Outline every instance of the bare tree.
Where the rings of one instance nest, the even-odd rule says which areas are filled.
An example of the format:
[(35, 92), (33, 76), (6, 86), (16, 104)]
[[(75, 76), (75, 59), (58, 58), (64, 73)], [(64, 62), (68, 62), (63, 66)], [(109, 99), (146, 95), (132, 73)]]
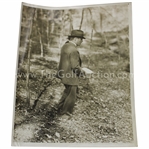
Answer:
[(30, 59), (31, 55), (32, 41), (31, 37), (33, 24), (33, 19), (35, 15), (35, 9), (33, 9), (33, 11), (32, 15), (30, 19), (30, 30), (28, 39), (29, 41), (28, 51), (27, 64), (27, 74), (26, 78), (27, 76), (26, 81), (26, 86), (27, 100), (27, 105), (29, 108), (30, 104), (30, 96), (29, 81), (30, 67)]
[(82, 12), (80, 25), (79, 29), (81, 30), (82, 24), (83, 24), (84, 14), (85, 9), (83, 9)]
[(69, 11), (69, 15), (70, 23), (70, 28), (69, 32), (70, 34), (73, 29), (73, 20), (70, 9)]
[[(105, 12), (106, 12), (106, 14), (112, 18), (115, 23), (116, 27), (116, 39), (119, 46), (119, 32), (118, 34), (119, 23), (112, 15), (112, 14), (108, 12), (105, 8), (101, 7), (100, 8), (101, 10)], [(110, 45), (108, 45), (108, 41), (105, 34), (103, 32), (103, 34), (105, 41), (105, 46), (106, 48)], [(101, 15), (100, 13), (101, 17), (100, 19), (103, 19), (102, 18), (102, 13)], [(119, 58), (120, 60), (120, 55)], [(102, 21), (103, 20), (101, 20), (101, 21)]]
[(47, 46), (48, 50), (50, 46), (49, 43), (49, 19), (50, 11), (48, 9), (47, 14)]
[(54, 16), (54, 12), (55, 11), (51, 10), (51, 29), (50, 33), (53, 34), (55, 25)]
[(91, 20), (91, 33), (90, 46), (90, 51), (92, 46), (92, 41), (93, 35), (94, 25), (95, 25), (92, 18), (92, 13), (90, 9), (91, 8), (88, 8), (89, 14), (90, 12)]
[(104, 39), (106, 49), (108, 47), (108, 43), (107, 38), (103, 30), (103, 24), (102, 26), (103, 22), (103, 14), (101, 13), (99, 13), (100, 19), (100, 29), (102, 38)]
[(54, 32), (55, 26), (54, 14), (54, 10), (51, 10), (51, 24), (50, 37), (49, 42), (48, 40), (49, 47), (49, 49), (52, 42), (52, 38), (53, 40), (52, 36)]
[(64, 30), (63, 29), (63, 34), (66, 35), (70, 34), (73, 28), (73, 20), (72, 15), (70, 10), (64, 10), (63, 13), (62, 17)]
[(87, 9), (90, 14), (91, 20), (90, 23), (91, 21), (91, 32), (90, 45), (90, 49), (91, 51), (92, 43), (93, 33), (95, 26), (94, 28), (95, 24), (93, 21), (92, 14), (92, 13), (90, 8), (86, 8), (82, 10), (82, 13), (80, 25), (79, 29), (81, 29), (83, 22), (85, 9), (86, 11)]
[(40, 49), (41, 53), (41, 57), (45, 56), (44, 55), (43, 42), (42, 38), (43, 30), (43, 10), (41, 9), (36, 9), (35, 13), (36, 13), (35, 21), (36, 23), (36, 29), (39, 36), (37, 37), (39, 37)]
[[(90, 20), (91, 24), (91, 31), (90, 44), (90, 51), (92, 47), (92, 44), (93, 32), (95, 28), (95, 22), (93, 22), (92, 13), (90, 8), (88, 8), (84, 9), (86, 8), (82, 9), (82, 14), (81, 18), (80, 25), (79, 29), (81, 29), (83, 22), (85, 9), (86, 11), (87, 9), (90, 14), (91, 20), (90, 18), (91, 22)], [(88, 67), (90, 67), (90, 56), (85, 57), (87, 58), (88, 63)]]
[(62, 9), (61, 14), (61, 21), (62, 21), (61, 25), (61, 29), (59, 41), (59, 49), (61, 49), (61, 47), (63, 36), (64, 32), (63, 34), (64, 30), (64, 21), (63, 14), (64, 16), (64, 11)]

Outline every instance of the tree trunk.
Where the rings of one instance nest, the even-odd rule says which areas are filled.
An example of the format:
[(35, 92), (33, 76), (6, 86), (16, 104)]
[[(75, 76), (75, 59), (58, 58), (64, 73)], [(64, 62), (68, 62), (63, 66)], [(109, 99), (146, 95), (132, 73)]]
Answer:
[(54, 12), (55, 11), (51, 10), (51, 15), (52, 13), (51, 18), (52, 22), (51, 27), (51, 32), (49, 33), (53, 33), (54, 31), (55, 26), (54, 17)]
[[(63, 20), (64, 11), (61, 11), (62, 25), (60, 34), (59, 43), (59, 49), (61, 49), (63, 39), (64, 29), (63, 31), (64, 27), (64, 18)], [(59, 52), (59, 54), (60, 54), (60, 53)]]
[(29, 41), (28, 57), (27, 62), (27, 74), (26, 78), (27, 76), (26, 81), (26, 89), (27, 99), (26, 103), (27, 101), (27, 105), (29, 108), (30, 104), (30, 94), (29, 85), (29, 81), (30, 67), (30, 63), (31, 49), (31, 38)]
[(108, 41), (106, 36), (104, 32), (103, 35), (105, 43), (105, 48), (108, 48)]
[[(35, 17), (36, 15), (35, 20), (35, 24), (37, 31), (37, 32), (39, 36), (40, 49), (41, 53), (41, 57), (45, 56), (44, 55), (43, 45), (42, 40), (42, 25), (39, 25), (38, 22), (39, 21), (42, 21), (42, 13), (43, 13), (41, 9), (40, 11), (40, 15), (38, 15), (37, 10), (36, 8), (35, 13)], [(40, 20), (38, 20), (38, 19), (39, 19)]]
[(103, 39), (105, 44), (105, 48), (109, 47), (108, 46), (108, 43), (105, 33), (104, 34), (102, 25), (103, 17), (101, 13), (99, 14), (100, 16), (100, 28), (102, 39)]
[(49, 10), (47, 13), (47, 48), (49, 49), (50, 48), (49, 41)]
[(90, 51), (92, 47), (92, 43), (93, 33), (94, 25), (92, 17), (92, 13), (90, 9), (88, 8), (91, 18), (91, 30), (92, 28), (91, 33), (90, 46)]
[(41, 56), (42, 58), (44, 55), (43, 44), (42, 40), (42, 36), (40, 32), (40, 29), (38, 27), (39, 40), (40, 44)]
[(35, 15), (35, 8), (33, 14), (30, 25), (29, 40), (28, 54), (27, 63), (27, 73), (26, 82), (26, 86), (27, 100), (26, 100), (28, 108), (30, 105), (30, 96), (29, 81), (30, 67), (30, 61), (31, 53), (32, 43), (31, 36), (33, 23), (33, 19)]
[(71, 34), (71, 32), (73, 29), (73, 21), (72, 23), (73, 20), (71, 12), (69, 10), (69, 15), (70, 23), (69, 34)]
[(41, 57), (45, 56), (44, 55), (43, 45), (42, 40), (41, 33), (39, 37), (40, 38), (39, 41), (40, 39), (40, 43), (41, 53)]
[(90, 46), (90, 51), (92, 47), (92, 43), (93, 33), (93, 29), (92, 27), (91, 35)]
[(84, 13), (85, 9), (83, 9), (82, 12), (81, 20), (79, 29), (81, 30), (81, 28), (83, 23)]
[(54, 35), (52, 35), (54, 31), (55, 27), (54, 16), (54, 12), (55, 11), (51, 10), (51, 20), (52, 20), (50, 33), (50, 37), (48, 41), (48, 42), (49, 49), (52, 43), (52, 38), (53, 40), (52, 36)]
[(103, 34), (102, 23), (102, 14), (100, 12), (100, 28), (101, 34)]
[(45, 56), (44, 55), (43, 44), (42, 40), (43, 28), (43, 11), (44, 10), (40, 9), (40, 20), (38, 20), (42, 22), (41, 23), (40, 28), (38, 28), (39, 36), (40, 45), (41, 53), (41, 57)]

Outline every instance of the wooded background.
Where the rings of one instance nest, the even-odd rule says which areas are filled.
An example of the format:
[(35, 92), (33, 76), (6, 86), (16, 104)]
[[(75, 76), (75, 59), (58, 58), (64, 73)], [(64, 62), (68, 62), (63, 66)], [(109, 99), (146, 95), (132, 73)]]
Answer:
[(41, 57), (47, 56), (51, 54), (51, 51), (55, 53), (59, 53), (61, 47), (67, 39), (68, 35), (70, 34), (72, 29), (82, 29), (85, 33), (86, 40), (82, 43), (82, 47), (84, 47), (87, 49), (93, 50), (98, 47), (107, 48), (111, 50), (117, 50), (118, 53), (121, 49), (117, 46), (124, 44), (126, 52), (128, 49), (126, 42), (130, 41), (129, 40), (129, 36), (128, 29), (129, 31), (128, 22), (129, 24), (128, 15), (128, 4), (109, 5), (105, 5), (97, 7), (90, 7), (81, 9), (81, 8), (74, 9), (56, 10), (55, 9), (51, 10), (42, 9), (23, 6), (22, 13), (21, 27), (20, 42), (20, 57), (19, 62), (24, 60), (25, 55), (27, 57), (29, 41), (31, 40), (31, 47), (32, 45), (31, 51), (32, 55), (35, 54), (41, 55)]
[[(86, 39), (82, 44), (80, 48), (81, 48), (80, 52), (85, 65), (85, 62), (89, 68), (91, 64), (92, 65), (97, 67), (98, 65), (94, 63), (100, 58), (96, 54), (103, 50), (106, 52), (106, 50), (110, 50), (118, 54), (118, 60), (121, 56), (129, 59), (129, 32), (128, 21), (129, 23), (128, 16), (128, 4), (109, 5), (105, 5), (97, 7), (80, 8), (74, 9), (57, 10), (53, 9), (49, 10), (46, 9), (34, 8), (26, 6), (23, 6), (22, 11), (22, 15), (20, 37), (19, 60), (18, 67), (19, 73), (22, 66), (26, 65), (27, 74), (26, 78), (27, 82), (26, 81), (27, 94), (29, 94), (29, 85), (30, 61), (39, 55), (42, 58), (51, 57), (57, 64), (59, 60), (60, 50), (62, 45), (66, 42), (68, 37), (73, 29), (80, 29), (84, 31)], [(126, 67), (129, 69), (129, 61)]]

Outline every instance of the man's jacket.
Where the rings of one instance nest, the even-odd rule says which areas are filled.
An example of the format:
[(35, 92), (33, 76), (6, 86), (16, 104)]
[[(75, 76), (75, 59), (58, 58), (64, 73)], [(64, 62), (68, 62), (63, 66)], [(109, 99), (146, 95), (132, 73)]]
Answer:
[(58, 71), (56, 75), (59, 79), (60, 78), (63, 84), (72, 85), (77, 85), (79, 84), (79, 80), (78, 78), (81, 73), (81, 60), (79, 52), (78, 53), (77, 48), (74, 44), (70, 42), (66, 42), (61, 49), (60, 63), (59, 64)]

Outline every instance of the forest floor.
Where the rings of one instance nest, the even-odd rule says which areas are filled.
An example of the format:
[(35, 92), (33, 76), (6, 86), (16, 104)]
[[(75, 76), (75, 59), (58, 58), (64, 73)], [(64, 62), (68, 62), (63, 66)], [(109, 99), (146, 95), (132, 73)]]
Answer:
[[(18, 75), (17, 82), (16, 102), (15, 113), (14, 138), (14, 142), (30, 142), (37, 143), (35, 142), (50, 143), (93, 143), (102, 142), (100, 143), (118, 142), (129, 143), (133, 141), (132, 119), (131, 114), (130, 84), (129, 72), (124, 71), (121, 67), (129, 61), (122, 58), (117, 62), (117, 55), (113, 53), (105, 54), (109, 56), (107, 58), (103, 52), (98, 59), (98, 65), (96, 59), (94, 59), (89, 63), (93, 65), (89, 67), (95, 72), (100, 71), (100, 77), (96, 77), (90, 78), (88, 83), (86, 80), (80, 80), (79, 91), (73, 114), (69, 116), (63, 116), (57, 114), (56, 105), (60, 99), (62, 95), (64, 88), (63, 84), (61, 83), (59, 79), (47, 78), (49, 77), (42, 75), (45, 74), (55, 73), (57, 65), (57, 63), (47, 58), (37, 58), (31, 60), (31, 72), (34, 73), (35, 71), (37, 76), (30, 76), (30, 102), (33, 107), (34, 102), (39, 96), (40, 93), (44, 90), (43, 94), (40, 97), (35, 108), (30, 110), (27, 109), (25, 104), (26, 98), (26, 91), (25, 87), (26, 83), (26, 76), (21, 74)], [(109, 77), (110, 73), (114, 73), (114, 77)], [(21, 72), (25, 71), (25, 64), (21, 67), (24, 68)], [(46, 86), (49, 82), (50, 80), (51, 82), (50, 86)], [(125, 78), (123, 75), (124, 72)]]

